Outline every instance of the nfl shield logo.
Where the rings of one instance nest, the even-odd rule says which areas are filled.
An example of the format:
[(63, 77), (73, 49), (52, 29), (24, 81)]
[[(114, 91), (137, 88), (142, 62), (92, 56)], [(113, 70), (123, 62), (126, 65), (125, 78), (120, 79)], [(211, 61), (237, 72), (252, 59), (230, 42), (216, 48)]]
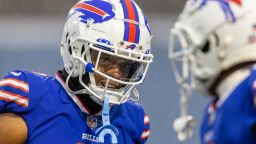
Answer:
[(96, 128), (97, 126), (97, 117), (93, 116), (88, 116), (87, 119), (87, 125), (92, 129)]

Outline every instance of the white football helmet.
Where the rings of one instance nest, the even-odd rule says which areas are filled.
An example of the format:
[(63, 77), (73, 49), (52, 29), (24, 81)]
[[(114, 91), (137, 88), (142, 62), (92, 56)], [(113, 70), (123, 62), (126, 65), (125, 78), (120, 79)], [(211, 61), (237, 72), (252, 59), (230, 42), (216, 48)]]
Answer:
[[(177, 81), (180, 86), (186, 89), (196, 88), (200, 93), (209, 94), (209, 89), (219, 76), (221, 72), (225, 71), (239, 64), (256, 61), (256, 0), (191, 0), (187, 2), (185, 7), (174, 27), (170, 33), (170, 38), (169, 57), (172, 63)], [(176, 62), (182, 62), (182, 66), (178, 66)]]
[[(142, 83), (145, 77), (149, 64), (153, 61), (153, 56), (151, 53), (151, 35), (146, 18), (141, 10), (135, 2), (131, 0), (82, 0), (73, 6), (73, 7), (70, 11), (65, 24), (61, 45), (61, 55), (63, 59), (65, 69), (69, 75), (66, 81), (67, 87), (70, 77), (79, 77), (79, 82), (84, 88), (84, 89), (77, 91), (68, 90), (74, 94), (89, 94), (96, 102), (101, 103), (106, 95), (107, 95), (111, 104), (119, 104), (125, 102), (129, 97), (131, 92), (133, 91), (136, 97), (132, 99), (138, 99), (138, 93), (134, 86)], [(111, 57), (118, 61), (123, 60), (129, 61), (129, 67), (127, 67), (127, 71), (129, 71), (129, 75), (125, 77), (117, 78), (109, 74), (105, 73), (99, 67), (104, 61), (103, 55)], [(95, 74), (105, 78), (103, 84), (97, 84), (95, 78)], [(115, 88), (111, 88), (111, 81), (115, 83), (119, 83), (123, 87)], [(93, 62), (92, 57), (92, 53), (96, 53), (97, 57)], [(87, 76), (89, 77), (89, 81), (82, 80)]]
[(187, 106), (188, 99), (193, 89), (195, 89), (205, 95), (212, 95), (213, 91), (211, 89), (216, 83), (222, 72), (229, 70), (238, 65), (256, 61), (256, 0), (188, 0), (175, 25), (170, 31), (169, 50), (169, 55), (177, 82), (180, 87), (181, 99), (181, 116), (177, 119), (175, 121), (173, 125), (180, 141), (184, 141), (193, 134), (192, 129), (194, 125), (194, 121), (192, 116), (188, 115)]

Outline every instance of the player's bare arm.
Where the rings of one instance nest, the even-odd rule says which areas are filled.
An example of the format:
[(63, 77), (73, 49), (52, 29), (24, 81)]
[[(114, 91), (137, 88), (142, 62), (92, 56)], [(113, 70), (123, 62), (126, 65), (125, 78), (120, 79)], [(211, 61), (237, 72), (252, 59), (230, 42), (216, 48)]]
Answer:
[(0, 138), (1, 144), (23, 144), (26, 142), (27, 136), (27, 127), (22, 117), (19, 116), (11, 113), (3, 113), (5, 114), (0, 114)]

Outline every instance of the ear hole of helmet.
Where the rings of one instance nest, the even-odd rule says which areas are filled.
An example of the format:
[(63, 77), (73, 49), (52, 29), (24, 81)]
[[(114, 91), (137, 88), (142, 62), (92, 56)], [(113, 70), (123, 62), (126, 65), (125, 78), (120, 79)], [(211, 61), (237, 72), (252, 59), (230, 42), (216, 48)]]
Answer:
[(201, 52), (206, 54), (210, 51), (213, 46), (218, 47), (219, 43), (219, 39), (216, 33), (213, 33), (213, 34), (209, 36), (209, 37), (201, 49)]
[(202, 48), (201, 47), (201, 52), (204, 53), (208, 53), (208, 52), (210, 48), (210, 43), (208, 39)]

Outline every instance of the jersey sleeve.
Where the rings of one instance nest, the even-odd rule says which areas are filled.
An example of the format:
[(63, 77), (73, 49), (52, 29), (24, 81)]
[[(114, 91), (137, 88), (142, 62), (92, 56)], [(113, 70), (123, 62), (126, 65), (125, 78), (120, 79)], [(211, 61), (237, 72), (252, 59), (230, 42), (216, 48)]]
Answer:
[(30, 101), (29, 94), (30, 88), (27, 76), (26, 75), (26, 74), (21, 71), (15, 70), (17, 71), (13, 71), (4, 76), (0, 81), (0, 112), (7, 112), (18, 113), (18, 114), (29, 110), (29, 106)]
[(140, 139), (140, 143), (142, 144), (146, 143), (147, 140), (150, 134), (150, 125), (149, 116), (148, 118), (147, 114), (144, 113), (143, 124), (143, 129)]
[(256, 79), (252, 84), (252, 98), (255, 109), (256, 107)]
[(125, 127), (126, 131), (126, 133), (130, 133), (129, 135), (132, 140), (134, 144), (144, 144), (148, 140), (150, 133), (150, 123), (149, 118), (145, 112), (144, 108), (138, 103), (131, 101), (127, 101), (124, 105), (125, 107), (123, 113), (122, 111), (122, 115), (124, 115), (125, 119), (121, 119), (122, 126)]

